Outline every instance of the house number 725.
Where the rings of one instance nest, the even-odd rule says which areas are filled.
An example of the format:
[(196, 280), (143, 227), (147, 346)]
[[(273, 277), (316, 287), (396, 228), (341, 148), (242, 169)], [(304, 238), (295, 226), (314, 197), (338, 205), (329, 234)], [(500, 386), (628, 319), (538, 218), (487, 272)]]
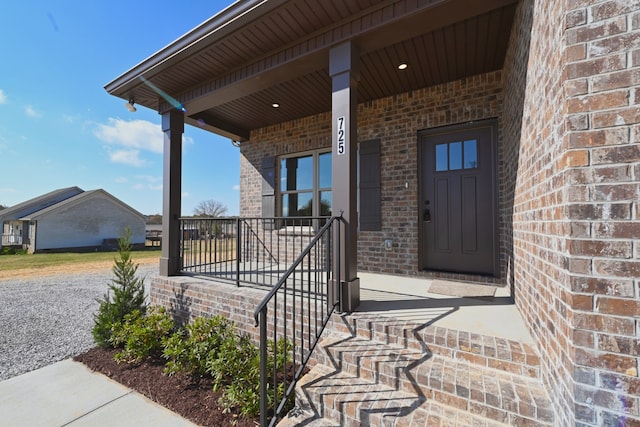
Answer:
[(337, 118), (337, 155), (345, 155), (345, 118), (346, 117), (342, 116)]

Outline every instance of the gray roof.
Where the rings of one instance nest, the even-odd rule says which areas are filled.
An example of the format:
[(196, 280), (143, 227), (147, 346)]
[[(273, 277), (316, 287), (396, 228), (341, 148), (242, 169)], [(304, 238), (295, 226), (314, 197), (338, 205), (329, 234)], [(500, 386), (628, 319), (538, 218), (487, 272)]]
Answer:
[(0, 221), (4, 221), (17, 220), (25, 216), (33, 214), (35, 212), (39, 211), (68, 199), (84, 192), (81, 188), (75, 186), (55, 190), (37, 197), (28, 200), (0, 211)]
[(19, 219), (24, 221), (33, 220), (37, 220), (38, 218), (51, 213), (64, 207), (75, 203), (83, 199), (87, 199), (93, 195), (99, 193), (105, 195), (124, 208), (130, 210), (131, 212), (144, 218), (145, 216), (120, 200), (116, 198), (106, 191), (101, 189), (85, 191), (61, 201), (60, 202), (46, 207), (42, 209), (31, 213)]

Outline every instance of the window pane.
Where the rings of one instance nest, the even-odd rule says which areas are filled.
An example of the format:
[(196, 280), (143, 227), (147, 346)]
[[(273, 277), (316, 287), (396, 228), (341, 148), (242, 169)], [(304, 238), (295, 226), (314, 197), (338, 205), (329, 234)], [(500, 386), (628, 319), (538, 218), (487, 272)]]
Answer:
[(469, 140), (464, 142), (464, 168), (467, 169), (478, 168), (477, 149), (477, 140)]
[(284, 216), (312, 216), (312, 193), (292, 193), (283, 195), (282, 211)]
[(332, 184), (332, 157), (331, 159), (332, 154), (330, 153), (323, 153), (319, 155), (319, 188), (331, 188)]
[(313, 186), (313, 156), (309, 156), (294, 158), (285, 158), (281, 160), (281, 191), (310, 190)]
[(449, 144), (449, 166), (450, 170), (455, 170), (462, 169), (462, 142), (454, 142)]
[(436, 171), (444, 171), (448, 170), (448, 161), (447, 144), (437, 144), (436, 147)]
[(332, 216), (332, 191), (324, 191), (319, 193), (321, 198), (320, 205), (320, 211), (319, 216)]

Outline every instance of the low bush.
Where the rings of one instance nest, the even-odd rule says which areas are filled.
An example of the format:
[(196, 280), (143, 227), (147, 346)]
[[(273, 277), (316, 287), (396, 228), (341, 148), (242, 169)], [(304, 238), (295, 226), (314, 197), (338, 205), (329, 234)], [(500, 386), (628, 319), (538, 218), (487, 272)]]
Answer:
[(121, 347), (123, 350), (115, 354), (115, 358), (118, 362), (139, 363), (149, 358), (160, 359), (162, 355), (165, 341), (174, 328), (174, 323), (172, 318), (166, 311), (164, 307), (151, 307), (144, 316), (138, 309), (124, 316), (124, 321), (114, 324), (110, 339), (110, 343), (116, 348)]
[[(138, 363), (153, 357), (166, 359), (164, 370), (165, 375), (186, 374), (196, 378), (209, 377), (213, 379), (213, 391), (223, 391), (219, 403), (227, 412), (238, 410), (242, 416), (253, 417), (258, 416), (260, 409), (260, 367), (259, 348), (251, 340), (249, 336), (236, 334), (234, 323), (219, 315), (209, 318), (199, 317), (179, 331), (172, 331), (175, 324), (164, 308), (150, 307), (146, 314), (136, 310), (124, 316), (123, 321), (113, 323), (110, 338), (111, 346), (123, 348), (115, 357), (119, 362)], [(267, 367), (269, 377), (273, 378), (275, 369), (278, 379), (286, 376), (285, 369), (290, 364), (292, 355), (292, 344), (287, 340), (281, 340), (276, 344), (269, 340)], [(284, 383), (277, 390), (278, 399), (284, 396)], [(273, 393), (269, 389), (268, 398), (269, 405), (273, 404)], [(278, 355), (275, 359), (272, 354)]]
[(10, 247), (3, 247), (1, 251), (0, 250), (0, 255), (25, 255), (29, 252), (25, 249), (18, 249)]
[(260, 382), (260, 367), (259, 350), (257, 346), (253, 344), (248, 336), (233, 335), (223, 341), (218, 354), (207, 361), (207, 371), (213, 378), (213, 391), (224, 391), (219, 403), (227, 411), (238, 407), (242, 416), (254, 416), (259, 414), (260, 404), (259, 386)]
[[(243, 416), (255, 417), (260, 413), (260, 365), (259, 348), (253, 344), (248, 336), (236, 336), (223, 342), (217, 357), (210, 360), (207, 366), (207, 371), (214, 377), (214, 391), (222, 390), (223, 394), (220, 399), (219, 403), (227, 412), (237, 408)], [(278, 379), (283, 377), (286, 365), (291, 363), (291, 356), (292, 344), (287, 340), (278, 340), (277, 346), (272, 340), (268, 341), (268, 349), (267, 372), (268, 378), (273, 378), (275, 367)], [(281, 381), (275, 394), (278, 399), (283, 397), (285, 392), (285, 384)], [(270, 407), (274, 405), (274, 394), (271, 388), (267, 388), (267, 400)], [(273, 358), (274, 351), (279, 357)], [(268, 382), (268, 387), (272, 385)]]
[(209, 318), (199, 317), (189, 324), (183, 330), (176, 332), (167, 339), (164, 346), (163, 356), (167, 361), (165, 372), (170, 375), (179, 372), (183, 372), (196, 376), (204, 376), (207, 371), (207, 361), (217, 356), (221, 343), (235, 335), (233, 323), (220, 315)]

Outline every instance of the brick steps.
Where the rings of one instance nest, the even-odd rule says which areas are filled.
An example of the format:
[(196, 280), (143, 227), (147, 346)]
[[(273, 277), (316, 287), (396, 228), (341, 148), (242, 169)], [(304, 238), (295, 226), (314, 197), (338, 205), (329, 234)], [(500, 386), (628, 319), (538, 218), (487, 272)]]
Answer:
[(482, 427), (503, 427), (507, 425), (494, 421), (429, 400), (415, 394), (396, 390), (391, 386), (365, 381), (351, 374), (334, 370), (324, 365), (317, 365), (303, 378), (297, 388), (297, 399), (302, 411), (298, 416), (284, 419), (278, 427), (301, 425), (314, 427), (327, 426), (339, 426), (343, 427), (358, 426), (446, 426), (462, 425)]
[(336, 332), (389, 344), (393, 344), (406, 348), (411, 348), (451, 358), (466, 360), (475, 364), (533, 378), (539, 378), (540, 371), (539, 357), (532, 345), (507, 339), (441, 327), (434, 325), (426, 325), (409, 321), (395, 321), (390, 322), (377, 318), (372, 318), (361, 315), (353, 315), (348, 317), (348, 323), (334, 324), (332, 330)]
[[(536, 426), (552, 425), (553, 413), (549, 399), (536, 374), (538, 370), (537, 357), (529, 357), (514, 343), (501, 344), (499, 351), (490, 339), (483, 341), (484, 337), (472, 337), (473, 342), (485, 342), (486, 345), (472, 347), (465, 334), (455, 330), (456, 340), (445, 338), (453, 333), (446, 330), (444, 345), (424, 345), (424, 337), (402, 333), (408, 329), (377, 331), (374, 325), (368, 333), (352, 335), (335, 333), (322, 340), (314, 356), (317, 365), (297, 386), (298, 405), (304, 409), (305, 425), (364, 425), (381, 426), (448, 425), (498, 426), (503, 425)], [(523, 362), (517, 369), (514, 355)], [(293, 425), (302, 421), (297, 416)], [(307, 424), (313, 418), (313, 424)]]

